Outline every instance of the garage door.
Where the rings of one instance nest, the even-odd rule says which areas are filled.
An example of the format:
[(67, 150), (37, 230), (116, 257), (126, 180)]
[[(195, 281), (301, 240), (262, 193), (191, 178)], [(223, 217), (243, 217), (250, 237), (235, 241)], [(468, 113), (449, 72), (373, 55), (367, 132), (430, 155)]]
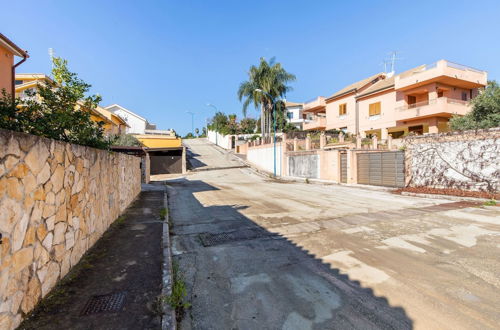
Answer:
[(404, 187), (405, 183), (404, 172), (404, 151), (394, 151), (392, 152), (379, 152), (359, 153), (357, 156), (357, 165), (358, 183), (363, 184), (394, 187)]

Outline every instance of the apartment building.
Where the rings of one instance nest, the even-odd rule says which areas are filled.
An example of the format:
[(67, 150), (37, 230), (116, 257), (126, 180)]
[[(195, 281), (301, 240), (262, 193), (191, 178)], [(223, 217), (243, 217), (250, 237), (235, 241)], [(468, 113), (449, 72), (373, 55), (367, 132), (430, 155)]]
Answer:
[(306, 121), (306, 116), (303, 112), (303, 108), (304, 104), (302, 103), (288, 102), (288, 100), (285, 104), (287, 119), (288, 123), (294, 125), (297, 129), (302, 130), (303, 126)]
[(478, 94), (479, 89), (487, 85), (487, 72), (444, 60), (441, 60), (433, 64), (420, 66), (397, 75), (380, 73), (345, 87), (331, 96), (325, 99), (324, 109), (313, 102), (304, 104), (304, 112), (317, 116), (316, 124), (305, 125), (305, 129), (336, 129), (355, 134), (359, 133), (363, 137), (376, 134), (380, 139), (386, 139), (389, 133), (395, 138), (411, 133), (418, 134), (444, 132), (449, 130), (448, 121), (454, 115), (463, 115), (470, 111), (470, 100)]

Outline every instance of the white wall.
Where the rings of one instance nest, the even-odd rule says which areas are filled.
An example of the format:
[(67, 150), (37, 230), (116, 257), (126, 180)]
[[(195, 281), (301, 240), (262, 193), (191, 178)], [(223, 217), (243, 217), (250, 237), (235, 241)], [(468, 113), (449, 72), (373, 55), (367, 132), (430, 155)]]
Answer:
[(106, 109), (114, 113), (124, 119), (130, 127), (127, 127), (126, 132), (128, 134), (145, 134), (146, 121), (116, 106), (106, 107)]
[[(247, 160), (258, 167), (268, 172), (273, 173), (274, 171), (274, 149), (273, 144), (269, 144), (271, 145), (265, 147), (261, 147), (249, 148), (247, 155)], [(276, 143), (276, 175), (281, 177), (282, 173), (282, 158), (281, 143)]]
[(231, 135), (221, 135), (220, 133), (213, 131), (209, 130), (207, 135), (208, 139), (211, 143), (216, 144), (221, 147), (228, 150), (231, 149)]

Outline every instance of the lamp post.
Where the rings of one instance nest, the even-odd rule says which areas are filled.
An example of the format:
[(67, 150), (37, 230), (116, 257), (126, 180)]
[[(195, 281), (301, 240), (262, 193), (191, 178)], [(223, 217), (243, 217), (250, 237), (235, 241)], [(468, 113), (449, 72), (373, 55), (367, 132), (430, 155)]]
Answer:
[[(276, 177), (276, 116), (275, 112), (276, 102), (282, 100), (280, 99), (276, 99), (276, 100), (268, 93), (260, 89), (255, 89), (255, 92), (258, 92), (266, 95), (271, 99), (272, 103), (273, 123), (273, 141), (274, 147), (273, 145), (274, 153), (274, 177)], [(263, 118), (260, 119), (263, 120)]]
[[(215, 128), (216, 130), (215, 135), (216, 139), (216, 143), (214, 144), (218, 145), (218, 125), (216, 120), (215, 122), (216, 126)], [(214, 108), (215, 110), (216, 115), (218, 111), (218, 110), (216, 106), (210, 103), (207, 103), (207, 106), (210, 107)], [(207, 128), (207, 139), (208, 137), (208, 126)], [(215, 115), (214, 118), (215, 120)]]
[(189, 111), (186, 111), (186, 113), (191, 115), (191, 132), (193, 135), (194, 137), (194, 113)]

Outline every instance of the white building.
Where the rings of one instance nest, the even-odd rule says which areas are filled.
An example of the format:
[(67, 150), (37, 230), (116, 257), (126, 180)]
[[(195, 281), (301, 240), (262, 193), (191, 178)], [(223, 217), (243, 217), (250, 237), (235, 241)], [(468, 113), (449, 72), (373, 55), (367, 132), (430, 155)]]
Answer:
[(286, 102), (285, 107), (286, 107), (287, 121), (296, 127), (300, 130), (304, 129), (303, 128), (303, 124), (307, 121), (305, 115), (302, 110), (303, 110), (303, 103)]
[(129, 134), (145, 134), (146, 127), (148, 123), (146, 119), (127, 109), (117, 104), (113, 104), (104, 108), (114, 113), (124, 119), (130, 127), (127, 128), (126, 133)]

